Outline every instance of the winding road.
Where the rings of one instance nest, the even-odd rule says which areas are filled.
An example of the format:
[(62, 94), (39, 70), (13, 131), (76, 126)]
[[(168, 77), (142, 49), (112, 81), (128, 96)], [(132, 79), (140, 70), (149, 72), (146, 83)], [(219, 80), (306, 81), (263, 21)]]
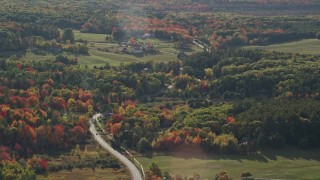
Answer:
[(197, 39), (193, 39), (193, 44), (194, 44), (199, 47), (203, 49), (204, 51), (209, 52), (210, 52), (209, 46), (205, 43)]
[[(117, 151), (112, 148), (98, 133), (96, 129), (94, 124), (90, 121), (90, 131), (92, 134), (94, 138), (103, 148), (109, 152), (119, 160), (126, 166), (129, 171), (131, 175), (131, 179), (136, 180), (143, 180), (142, 176), (138, 168), (126, 157)], [(93, 117), (94, 121), (100, 115), (98, 114)]]

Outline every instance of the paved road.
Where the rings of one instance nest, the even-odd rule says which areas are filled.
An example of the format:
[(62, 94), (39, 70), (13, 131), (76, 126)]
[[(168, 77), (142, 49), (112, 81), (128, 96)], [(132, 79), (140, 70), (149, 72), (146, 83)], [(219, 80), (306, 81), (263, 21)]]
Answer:
[(210, 52), (209, 46), (203, 42), (197, 39), (193, 39), (193, 44), (194, 44), (199, 47), (203, 49), (204, 51), (209, 52)]
[(134, 180), (143, 180), (143, 179), (140, 172), (136, 166), (128, 159), (123, 155), (117, 151), (112, 148), (108, 143), (103, 140), (103, 139), (98, 133), (94, 125), (95, 124), (90, 123), (90, 131), (97, 142), (105, 149), (111, 153), (109, 154), (111, 154), (121, 161), (128, 169), (131, 175), (131, 178)]

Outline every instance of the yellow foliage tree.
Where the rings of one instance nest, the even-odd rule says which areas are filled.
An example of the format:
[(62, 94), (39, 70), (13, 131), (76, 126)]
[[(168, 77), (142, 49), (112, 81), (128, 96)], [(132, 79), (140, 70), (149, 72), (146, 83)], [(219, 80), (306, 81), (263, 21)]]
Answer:
[(124, 113), (125, 115), (125, 111), (123, 107), (121, 105), (119, 108), (119, 114), (123, 115)]

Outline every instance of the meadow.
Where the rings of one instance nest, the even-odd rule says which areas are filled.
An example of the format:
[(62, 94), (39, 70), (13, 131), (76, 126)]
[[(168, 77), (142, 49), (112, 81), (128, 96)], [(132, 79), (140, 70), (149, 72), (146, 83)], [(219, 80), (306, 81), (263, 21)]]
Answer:
[(320, 55), (320, 40), (314, 39), (305, 39), (303, 40), (285, 43), (269, 45), (267, 46), (247, 46), (243, 48), (246, 49), (261, 49), (273, 51), (278, 51), (288, 53), (294, 53), (307, 54)]
[(249, 155), (223, 154), (213, 154), (209, 155), (196, 148), (189, 149), (177, 150), (170, 154), (157, 154), (152, 157), (141, 157), (137, 159), (146, 167), (152, 162), (157, 162), (160, 168), (173, 174), (179, 174), (185, 176), (192, 176), (194, 172), (200, 174), (201, 179), (213, 179), (218, 172), (227, 172), (230, 177), (235, 179), (239, 179), (242, 173), (249, 172), (256, 178), (269, 179), (316, 179), (320, 177), (320, 159), (318, 155), (319, 149), (316, 149), (308, 151), (303, 151), (293, 148), (288, 147), (280, 150), (271, 149), (265, 150), (259, 154)]

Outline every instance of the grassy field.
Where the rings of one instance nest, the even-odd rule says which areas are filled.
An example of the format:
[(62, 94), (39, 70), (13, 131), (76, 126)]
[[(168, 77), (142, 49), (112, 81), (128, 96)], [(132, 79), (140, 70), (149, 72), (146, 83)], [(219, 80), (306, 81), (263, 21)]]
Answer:
[(307, 151), (303, 151), (291, 148), (288, 148), (280, 150), (269, 150), (260, 154), (252, 155), (229, 155), (217, 154), (208, 156), (199, 149), (194, 148), (191, 150), (178, 150), (172, 154), (160, 154), (156, 155), (151, 158), (147, 157), (141, 157), (137, 159), (143, 164), (145, 168), (152, 162), (157, 162), (162, 170), (166, 170), (174, 174), (180, 174), (184, 176), (189, 176), (195, 173), (201, 174), (201, 179), (213, 179), (216, 173), (224, 171), (227, 172), (230, 177), (239, 179), (242, 173), (250, 171), (256, 178), (277, 179), (318, 179), (320, 176), (320, 162), (319, 149)]
[(86, 40), (90, 42), (106, 41), (105, 40), (105, 39), (107, 35), (103, 34), (99, 34), (87, 33), (80, 33), (80, 32), (75, 30), (74, 33), (75, 40), (80, 40), (78, 39)]
[[(76, 40), (82, 39), (88, 41), (89, 53), (88, 55), (78, 55), (70, 53), (64, 52), (62, 54), (67, 56), (70, 58), (77, 58), (79, 63), (83, 65), (87, 65), (91, 67), (96, 66), (104, 66), (106, 62), (112, 65), (120, 65), (121, 63), (140, 62), (152, 61), (157, 62), (165, 62), (177, 60), (177, 56), (180, 51), (174, 48), (174, 43), (172, 42), (163, 41), (156, 39), (138, 40), (145, 43), (150, 43), (154, 44), (155, 49), (159, 50), (160, 53), (156, 54), (152, 54), (141, 56), (137, 56), (131, 55), (121, 52), (122, 48), (118, 44), (106, 42), (105, 39), (107, 35), (103, 34), (81, 33), (79, 31), (75, 31), (74, 34)], [(46, 52), (45, 55), (37, 54), (28, 50), (26, 51), (20, 51), (2, 52), (0, 57), (4, 57), (8, 58), (12, 55), (16, 55), (19, 59), (29, 61), (41, 61), (49, 59), (54, 59), (57, 54)], [(190, 54), (202, 51), (198, 46), (192, 46), (192, 51), (186, 53)]]
[(270, 45), (266, 46), (247, 46), (243, 48), (246, 49), (262, 49), (274, 51), (278, 51), (292, 53), (309, 54), (320, 55), (320, 40), (314, 39), (306, 39), (299, 41), (286, 43)]

